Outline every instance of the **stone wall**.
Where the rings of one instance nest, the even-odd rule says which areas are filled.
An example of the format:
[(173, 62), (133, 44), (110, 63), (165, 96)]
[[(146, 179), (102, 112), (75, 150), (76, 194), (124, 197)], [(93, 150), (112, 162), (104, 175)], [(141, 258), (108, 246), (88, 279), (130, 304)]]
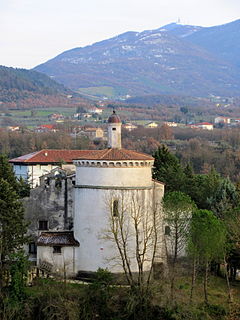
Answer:
[[(41, 231), (52, 230), (50, 231), (73, 230), (73, 208), (74, 196), (75, 174), (67, 175), (65, 171), (59, 168), (57, 168), (50, 173), (40, 178), (40, 186), (30, 190), (30, 197), (24, 199), (25, 215), (26, 220), (29, 222), (28, 232), (32, 239), (32, 242), (36, 242), (37, 237), (40, 235)], [(36, 255), (32, 254), (29, 259), (34, 258)], [(45, 228), (46, 224), (48, 228)]]

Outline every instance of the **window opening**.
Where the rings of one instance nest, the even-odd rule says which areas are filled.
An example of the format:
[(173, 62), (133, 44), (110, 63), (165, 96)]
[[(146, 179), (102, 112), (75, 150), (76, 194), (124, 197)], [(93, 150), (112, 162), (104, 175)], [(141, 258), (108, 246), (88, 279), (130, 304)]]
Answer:
[(170, 235), (171, 231), (170, 227), (169, 226), (165, 226), (165, 235)]
[(53, 253), (61, 254), (61, 247), (59, 246), (53, 246)]
[(119, 213), (118, 209), (119, 201), (118, 200), (114, 200), (113, 203), (113, 217), (118, 217)]
[(35, 243), (34, 242), (30, 242), (32, 243), (29, 243), (29, 254), (36, 254), (37, 252), (37, 247)]
[(37, 229), (42, 230), (48, 230), (48, 221), (44, 220), (45, 221), (39, 221), (39, 228)]

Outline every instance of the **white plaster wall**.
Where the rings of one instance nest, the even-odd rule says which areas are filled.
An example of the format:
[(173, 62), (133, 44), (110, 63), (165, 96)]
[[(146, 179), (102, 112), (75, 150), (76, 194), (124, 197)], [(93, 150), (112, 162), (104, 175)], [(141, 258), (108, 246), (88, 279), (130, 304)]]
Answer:
[[(96, 271), (99, 267), (103, 268), (107, 268), (112, 272), (123, 272), (120, 256), (114, 241), (108, 239), (109, 234), (109, 218), (110, 212), (109, 203), (114, 198), (122, 198), (124, 195), (124, 202), (127, 209), (130, 199), (137, 194), (142, 200), (143, 211), (147, 212), (153, 210), (154, 194), (154, 189), (138, 190), (128, 190), (124, 191), (120, 190), (88, 189), (80, 188), (76, 188), (75, 199), (74, 234), (75, 238), (80, 242), (80, 247), (76, 247), (76, 271)], [(132, 271), (135, 272), (138, 270), (135, 256), (135, 239), (133, 229), (133, 224), (130, 223), (129, 227), (128, 254), (130, 258)], [(149, 262), (146, 262), (145, 266), (145, 270), (149, 270)], [(130, 215), (130, 209), (125, 212)], [(148, 253), (151, 254), (151, 248)]]
[(53, 272), (63, 276), (65, 271), (67, 276), (71, 276), (75, 274), (76, 270), (75, 269), (75, 247), (62, 247), (61, 250), (61, 254), (55, 253), (53, 253), (53, 247), (51, 246), (38, 246), (37, 251), (37, 264), (39, 265), (41, 261), (43, 262), (45, 261), (53, 265), (53, 269), (52, 270)]
[[(24, 165), (14, 164), (13, 168), (15, 175), (19, 178), (21, 177), (29, 182), (33, 188), (40, 185), (40, 182), (39, 177), (48, 173), (53, 169), (59, 167), (58, 165), (46, 164), (41, 165), (41, 164), (28, 165)], [(63, 169), (75, 172), (75, 165), (73, 164), (64, 164), (66, 165), (62, 165)]]
[(32, 187), (33, 188), (40, 185), (40, 181), (39, 177), (48, 173), (53, 169), (59, 167), (56, 165), (49, 164), (43, 165), (37, 164), (35, 165), (29, 165), (28, 168), (28, 180)]
[(128, 167), (127, 168), (121, 167), (120, 168), (114, 167), (106, 167), (108, 168), (100, 167), (76, 167), (76, 185), (104, 186), (135, 187), (144, 187), (152, 185), (152, 176), (151, 167), (132, 167), (134, 168)]
[(108, 147), (113, 148), (121, 148), (121, 123), (109, 123), (108, 126)]

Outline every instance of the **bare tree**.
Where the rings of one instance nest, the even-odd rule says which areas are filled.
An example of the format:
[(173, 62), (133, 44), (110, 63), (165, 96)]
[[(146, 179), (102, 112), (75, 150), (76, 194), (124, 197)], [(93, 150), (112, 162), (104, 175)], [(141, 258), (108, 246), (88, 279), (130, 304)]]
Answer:
[(163, 202), (163, 209), (164, 215), (166, 247), (168, 261), (170, 265), (171, 269), (170, 279), (171, 285), (171, 301), (174, 302), (174, 291), (176, 271), (177, 260), (180, 255), (185, 255), (185, 253), (189, 231), (190, 224), (193, 211), (195, 209), (195, 205), (189, 196), (183, 193), (178, 191), (173, 191), (175, 192), (170, 192), (164, 197)]
[(161, 227), (161, 209), (159, 204), (152, 204), (153, 195), (148, 194), (149, 198), (143, 195), (144, 191), (127, 191), (111, 192), (106, 199), (106, 204), (108, 208), (109, 218), (108, 228), (105, 233), (105, 237), (112, 241), (117, 249), (117, 254), (111, 258), (113, 263), (120, 263), (122, 267), (128, 283), (133, 288), (139, 288), (141, 295), (148, 290), (153, 270), (154, 263), (160, 258), (161, 236), (162, 232)]

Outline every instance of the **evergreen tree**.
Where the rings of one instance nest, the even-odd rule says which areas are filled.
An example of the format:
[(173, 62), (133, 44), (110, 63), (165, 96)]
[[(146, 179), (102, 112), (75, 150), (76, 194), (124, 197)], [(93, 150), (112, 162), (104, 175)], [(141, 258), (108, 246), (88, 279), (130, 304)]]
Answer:
[(221, 178), (218, 183), (218, 185), (214, 193), (211, 197), (208, 197), (207, 201), (209, 205), (211, 210), (219, 217), (223, 217), (226, 212), (232, 209), (238, 205), (239, 199), (238, 193), (235, 186), (229, 179), (230, 178)]
[(3, 268), (6, 263), (10, 261), (10, 255), (20, 250), (27, 239), (25, 235), (27, 230), (27, 225), (24, 219), (24, 211), (22, 203), (19, 198), (16, 192), (13, 188), (9, 183), (9, 182), (1, 178), (0, 179), (0, 285), (1, 287), (2, 274)]
[(166, 192), (175, 191), (184, 191), (184, 189), (185, 175), (177, 157), (170, 153), (168, 149), (165, 145), (161, 145), (158, 149), (153, 156), (155, 157), (153, 173), (153, 178), (166, 184)]
[[(224, 225), (221, 220), (216, 217), (213, 212), (206, 210), (196, 210), (193, 215), (191, 224), (190, 233), (190, 237), (188, 246), (188, 250), (193, 259), (193, 278), (195, 278), (196, 268), (196, 261), (200, 261), (205, 270), (204, 275), (204, 294), (205, 302), (208, 303), (208, 282), (209, 266), (212, 261), (224, 260), (226, 245), (226, 230)], [(194, 285), (192, 281), (192, 289)]]
[(29, 196), (30, 190), (30, 186), (26, 181), (21, 178), (18, 180), (15, 175), (12, 167), (9, 163), (7, 158), (6, 155), (0, 155), (0, 178), (1, 178), (9, 183), (11, 186), (16, 192), (20, 198), (26, 197)]
[(15, 191), (18, 191), (18, 183), (16, 179), (15, 174), (14, 174), (12, 166), (9, 164), (7, 156), (3, 154), (0, 154), (0, 178), (4, 179), (6, 181), (12, 186)]

